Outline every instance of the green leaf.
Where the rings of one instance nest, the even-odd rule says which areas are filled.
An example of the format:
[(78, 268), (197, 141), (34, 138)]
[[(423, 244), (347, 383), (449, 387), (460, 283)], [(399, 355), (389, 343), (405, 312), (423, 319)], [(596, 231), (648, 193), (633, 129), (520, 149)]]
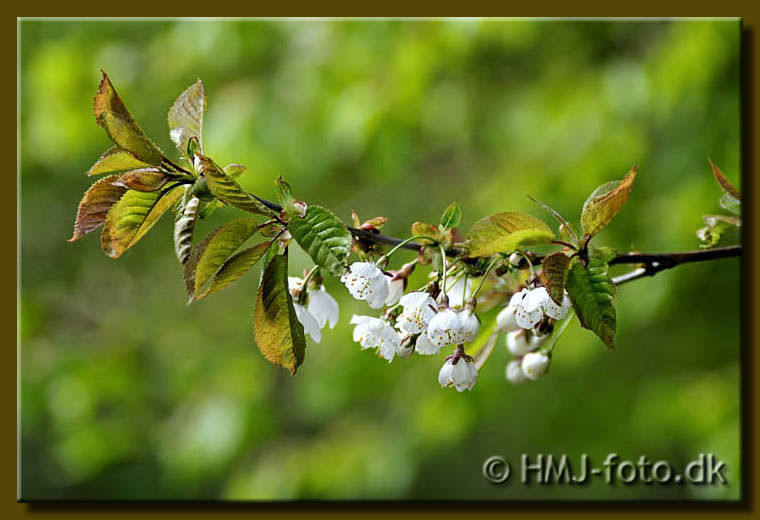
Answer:
[(741, 200), (741, 194), (739, 190), (733, 185), (723, 173), (714, 163), (712, 159), (708, 159), (714, 174), (715, 179), (724, 191), (736, 200), (739, 201)]
[(89, 176), (93, 176), (106, 173), (111, 173), (136, 169), (150, 167), (151, 165), (138, 159), (129, 152), (118, 146), (113, 146), (106, 151), (86, 173)]
[(266, 253), (272, 242), (264, 242), (243, 250), (230, 257), (212, 277), (207, 288), (203, 293), (196, 296), (195, 301), (222, 290), (237, 280), (249, 271)]
[(254, 313), (254, 336), (259, 349), (266, 359), (275, 364), (289, 369), (294, 375), (303, 361), (306, 347), (303, 327), (296, 316), (288, 286), (287, 252), (283, 255), (275, 255), (266, 264), (258, 290), (256, 307)]
[(741, 216), (741, 201), (737, 199), (727, 192), (725, 192), (721, 197), (719, 201), (719, 205), (724, 209), (737, 216)]
[(203, 117), (206, 105), (204, 87), (200, 79), (182, 93), (174, 102), (168, 113), (168, 122), (171, 138), (181, 155), (191, 161), (193, 157), (187, 157), (188, 143), (191, 136), (196, 136), (200, 145), (198, 153), (202, 154), (202, 131)]
[(192, 247), (193, 230), (197, 219), (200, 200), (190, 194), (191, 186), (185, 186), (183, 196), (175, 215), (175, 223), (173, 236), (174, 240), (175, 254), (180, 263), (184, 265), (187, 261), (190, 255)]
[(637, 166), (634, 166), (626, 175), (623, 180), (607, 182), (598, 187), (589, 197), (584, 204), (581, 216), (581, 223), (584, 233), (590, 236), (595, 235), (607, 225), (622, 208), (627, 200), (637, 173)]
[(160, 190), (172, 178), (160, 169), (154, 168), (144, 168), (135, 170), (128, 171), (119, 175), (115, 183), (120, 186), (138, 191), (149, 192)]
[(164, 154), (147, 136), (133, 118), (112, 85), (106, 73), (102, 71), (102, 79), (94, 99), (94, 112), (97, 123), (104, 128), (114, 143), (129, 152), (141, 161), (155, 166), (160, 165), (164, 158)]
[(167, 210), (177, 203), (184, 191), (180, 186), (167, 191), (157, 192), (143, 192), (128, 190), (111, 209), (106, 218), (101, 238), (101, 245), (104, 252), (112, 258), (118, 258), (127, 250), (141, 239)]
[(235, 179), (243, 175), (247, 169), (247, 167), (241, 164), (232, 163), (234, 164), (229, 164), (224, 167), (223, 170), (227, 175), (234, 179)]
[(200, 160), (200, 172), (206, 180), (208, 190), (217, 198), (230, 205), (248, 212), (268, 215), (272, 213), (266, 206), (246, 192), (229, 176), (210, 159), (203, 156), (198, 156)]
[(412, 224), (411, 228), (411, 232), (412, 236), (422, 236), (430, 238), (434, 241), (438, 241), (440, 237), (440, 232), (437, 226), (417, 221)]
[(278, 202), (289, 216), (297, 215), (297, 212), (294, 206), (294, 199), (290, 185), (279, 174), (275, 181), (275, 185)]
[(442, 216), (440, 222), (440, 228), (444, 230), (452, 229), (460, 225), (462, 215), (461, 210), (456, 203), (451, 203), (445, 211)]
[(569, 297), (583, 327), (594, 332), (610, 349), (614, 348), (614, 338), (616, 330), (616, 312), (615, 305), (616, 289), (608, 274), (608, 265), (604, 258), (591, 257), (586, 268), (579, 260), (574, 260), (568, 274), (566, 285)]
[(85, 193), (78, 206), (77, 214), (74, 227), (73, 235), (68, 241), (73, 242), (92, 232), (105, 222), (107, 216), (112, 206), (117, 203), (127, 190), (123, 186), (114, 185), (114, 182), (118, 179), (118, 175), (112, 175), (103, 178), (94, 183)]
[(201, 241), (193, 250), (185, 266), (185, 275), (189, 295), (191, 300), (196, 299), (196, 295), (201, 294), (204, 286), (219, 270), (223, 265), (234, 253), (240, 247), (257, 231), (258, 225), (254, 220), (246, 218), (239, 218), (228, 222), (217, 228)]
[(484, 218), (476, 222), (467, 233), (469, 253), (469, 257), (487, 256), (497, 253), (508, 253), (526, 246), (551, 242), (555, 238), (552, 230), (542, 221), (528, 214), (512, 212), (502, 212)]
[(544, 257), (542, 264), (542, 279), (547, 289), (548, 294), (557, 304), (561, 305), (564, 298), (565, 285), (570, 258), (562, 252), (555, 252)]
[(568, 235), (568, 238), (572, 237), (576, 241), (578, 241), (578, 237), (575, 231), (569, 222), (557, 211), (545, 203), (529, 195), (527, 195), (529, 199), (544, 209), (554, 217), (560, 223), (559, 231), (560, 235)]
[(349, 250), (351, 243), (351, 237), (344, 223), (328, 209), (318, 206), (309, 206), (304, 217), (291, 217), (287, 228), (303, 250), (307, 252), (316, 264), (326, 269), (335, 276), (339, 276), (347, 270)]

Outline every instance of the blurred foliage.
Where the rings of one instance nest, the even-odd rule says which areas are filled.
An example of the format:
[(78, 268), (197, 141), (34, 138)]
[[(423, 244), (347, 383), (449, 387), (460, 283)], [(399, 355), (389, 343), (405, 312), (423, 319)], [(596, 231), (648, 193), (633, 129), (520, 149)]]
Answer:
[[(248, 190), (272, 199), (274, 177), (283, 173), (304, 201), (326, 205), (348, 222), (351, 207), (366, 216), (388, 215), (384, 232), (404, 236), (414, 220), (434, 222), (453, 199), (463, 208), (463, 228), (495, 211), (527, 211), (549, 222), (551, 218), (524, 196), (530, 193), (577, 222), (584, 199), (595, 187), (639, 164), (639, 176), (625, 209), (595, 241), (627, 250), (664, 251), (696, 248), (701, 215), (718, 211), (719, 192), (706, 159), (711, 156), (734, 184), (739, 181), (739, 21), (566, 22), (502, 21), (365, 22), (241, 21), (21, 21), (21, 369), (22, 497), (27, 498), (487, 498), (492, 499), (737, 498), (739, 493), (739, 260), (686, 265), (619, 289), (617, 350), (609, 353), (592, 334), (573, 324), (557, 347), (549, 376), (515, 388), (503, 379), (508, 355), (501, 339), (472, 393), (441, 390), (435, 378), (442, 359), (416, 356), (387, 365), (350, 341), (349, 316), (367, 310), (331, 278), (325, 283), (341, 304), (341, 323), (309, 348), (296, 378), (264, 361), (253, 343), (251, 328), (257, 272), (249, 274), (233, 287), (187, 308), (180, 270), (173, 255), (169, 217), (118, 262), (103, 256), (95, 237), (68, 245), (77, 201), (90, 181), (83, 175), (109, 143), (92, 118), (92, 100), (102, 69), (107, 70), (136, 119), (167, 153), (173, 152), (166, 125), (166, 111), (177, 95), (200, 76), (209, 100), (204, 136), (206, 150), (221, 164), (240, 162), (249, 168), (241, 183)], [(522, 452), (588, 455), (599, 464), (610, 451), (635, 461), (641, 454), (681, 465), (707, 451), (726, 461), (729, 486), (607, 486), (600, 482), (578, 488), (488, 484), (480, 475), (484, 458), (497, 453), (516, 462)], [(200, 224), (199, 237), (236, 213), (225, 207)], [(291, 259), (291, 274), (309, 266), (301, 252)]]

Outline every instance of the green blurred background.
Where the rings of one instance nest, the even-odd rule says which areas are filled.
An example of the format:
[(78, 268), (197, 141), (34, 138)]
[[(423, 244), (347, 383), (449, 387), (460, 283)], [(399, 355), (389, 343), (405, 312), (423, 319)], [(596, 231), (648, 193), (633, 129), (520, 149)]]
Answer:
[[(249, 167), (241, 183), (249, 190), (272, 199), (274, 177), (284, 174), (300, 199), (329, 206), (348, 222), (352, 207), (364, 218), (389, 215), (388, 233), (405, 237), (414, 220), (434, 221), (454, 199), (464, 210), (463, 227), (494, 211), (524, 211), (552, 221), (525, 196), (532, 193), (575, 221), (586, 196), (600, 183), (621, 177), (635, 163), (640, 173), (628, 205), (595, 242), (629, 250), (660, 252), (696, 248), (702, 213), (718, 212), (719, 191), (706, 160), (710, 155), (734, 182), (740, 182), (739, 21), (565, 22), (549, 21), (21, 21), (21, 41), (21, 477), (23, 498), (173, 498), (266, 499), (315, 498), (657, 499), (738, 498), (740, 489), (739, 260), (692, 264), (623, 286), (619, 291), (617, 351), (609, 352), (594, 336), (574, 323), (557, 347), (549, 376), (515, 388), (504, 380), (504, 367), (509, 358), (502, 338), (471, 393), (440, 389), (436, 379), (442, 359), (416, 356), (388, 364), (351, 342), (349, 316), (370, 311), (331, 279), (325, 283), (341, 304), (341, 324), (307, 349), (307, 359), (296, 377), (266, 362), (257, 351), (251, 333), (257, 271), (230, 288), (188, 308), (173, 249), (169, 216), (118, 262), (101, 254), (97, 234), (69, 245), (77, 201), (91, 182), (83, 173), (110, 144), (92, 117), (92, 99), (103, 68), (143, 128), (174, 158), (165, 115), (176, 96), (199, 76), (207, 87), (208, 107), (204, 133), (205, 149), (218, 163), (241, 162)], [(589, 485), (553, 486), (490, 485), (480, 474), (484, 458), (497, 453), (518, 464), (520, 453), (587, 454), (598, 465), (610, 451), (635, 461), (641, 455), (682, 465), (706, 451), (727, 462), (728, 486)], [(236, 213), (225, 207), (199, 226), (200, 237)], [(290, 262), (293, 275), (309, 264), (300, 250)]]

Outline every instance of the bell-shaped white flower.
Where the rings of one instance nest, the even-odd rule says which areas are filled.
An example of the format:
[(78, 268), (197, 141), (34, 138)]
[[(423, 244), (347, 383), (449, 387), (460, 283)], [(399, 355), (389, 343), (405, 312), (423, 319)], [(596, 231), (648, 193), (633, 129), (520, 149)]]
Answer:
[[(321, 340), (321, 329), (325, 323), (320, 324), (319, 321), (307, 307), (298, 301), (303, 290), (304, 280), (297, 277), (288, 277), (288, 283), (289, 289), (294, 298), (293, 304), (297, 319), (303, 325), (305, 334), (307, 334), (318, 344)], [(307, 300), (310, 292), (307, 288)]]
[(339, 307), (337, 302), (325, 289), (323, 285), (317, 290), (307, 289), (308, 297), (307, 309), (317, 321), (320, 328), (323, 328), (328, 322), (331, 330), (337, 323), (339, 315)]
[(540, 322), (544, 314), (555, 319), (561, 319), (565, 317), (570, 307), (570, 302), (566, 293), (564, 294), (562, 305), (558, 305), (550, 297), (545, 287), (539, 287), (531, 290), (523, 289), (521, 292), (514, 294), (509, 304), (516, 304), (515, 317), (516, 323), (521, 327), (527, 329), (532, 329)]
[(518, 330), (507, 333), (506, 340), (506, 344), (509, 351), (516, 356), (522, 356), (533, 350), (533, 348), (529, 343), (526, 332), (523, 328)]
[(389, 290), (386, 276), (383, 273), (374, 263), (368, 262), (356, 262), (350, 265), (350, 270), (341, 276), (341, 282), (345, 284), (350, 293), (354, 298), (367, 301), (370, 307), (376, 309), (382, 307), (387, 299)]
[(458, 312), (459, 315), (463, 338), (463, 342), (473, 342), (477, 337), (480, 323), (476, 314), (471, 309), (467, 308), (465, 310)]
[(505, 374), (506, 379), (510, 382), (514, 384), (520, 384), (528, 379), (522, 369), (521, 365), (521, 361), (517, 360), (513, 360), (506, 365)]
[(518, 330), (521, 327), (517, 324), (515, 314), (517, 306), (510, 304), (500, 311), (496, 317), (497, 329), (504, 332), (509, 332)]
[(442, 387), (454, 386), (457, 391), (471, 390), (476, 382), (478, 374), (477, 368), (473, 360), (468, 356), (457, 357), (456, 355), (447, 359), (439, 372), (438, 380)]
[(426, 333), (423, 332), (417, 337), (415, 346), (415, 350), (418, 354), (425, 355), (435, 355), (439, 352), (441, 347), (431, 342)]
[(305, 306), (294, 302), (293, 305), (298, 321), (303, 325), (305, 333), (311, 336), (312, 339), (318, 344), (321, 340), (321, 329), (318, 322), (314, 316), (309, 312)]
[(353, 339), (361, 345), (362, 349), (374, 348), (378, 348), (378, 354), (383, 358), (391, 362), (399, 349), (401, 345), (401, 336), (387, 321), (373, 317), (367, 316), (353, 315), (350, 322), (355, 326), (353, 333)]
[(545, 373), (549, 366), (550, 359), (544, 352), (532, 352), (525, 355), (522, 359), (521, 367), (523, 372), (529, 379), (534, 380), (538, 379), (541, 375)]
[(469, 299), (472, 293), (472, 279), (468, 277), (466, 283), (463, 278), (458, 279), (454, 284), (446, 288), (446, 294), (449, 299), (449, 306), (459, 308), (463, 307), (467, 299)]
[(411, 292), (402, 296), (399, 301), (403, 308), (402, 312), (397, 318), (396, 323), (402, 330), (411, 334), (418, 334), (425, 331), (429, 323), (438, 311), (438, 307), (434, 299), (427, 292)]
[(385, 301), (385, 305), (393, 305), (397, 303), (404, 294), (405, 284), (405, 279), (395, 279), (392, 277), (386, 275), (388, 287), (388, 293), (387, 297)]
[(464, 342), (464, 333), (461, 320), (458, 313), (448, 308), (442, 308), (430, 321), (426, 332), (430, 342), (440, 348)]

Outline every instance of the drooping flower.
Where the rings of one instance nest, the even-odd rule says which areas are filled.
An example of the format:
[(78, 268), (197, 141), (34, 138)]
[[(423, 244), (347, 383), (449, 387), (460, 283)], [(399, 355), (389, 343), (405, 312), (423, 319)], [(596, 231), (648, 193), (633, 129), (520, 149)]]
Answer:
[(458, 308), (463, 307), (466, 301), (472, 295), (472, 279), (468, 277), (465, 282), (462, 278), (458, 279), (451, 287), (446, 287), (446, 294), (449, 299), (449, 306)]
[(429, 323), (436, 314), (438, 310), (438, 306), (431, 296), (427, 292), (414, 291), (406, 294), (400, 298), (399, 302), (403, 308), (403, 312), (398, 317), (396, 323), (403, 331), (413, 334), (419, 334), (426, 330)]
[(388, 295), (385, 302), (386, 305), (393, 305), (400, 301), (406, 287), (408, 278), (414, 270), (416, 263), (410, 262), (405, 264), (398, 270), (389, 270), (390, 276), (386, 275), (388, 280)]
[(533, 350), (532, 346), (529, 344), (525, 329), (518, 329), (518, 330), (507, 333), (506, 340), (506, 344), (509, 351), (516, 356), (522, 356)]
[(374, 263), (368, 262), (355, 262), (351, 264), (349, 271), (341, 276), (341, 282), (345, 284), (350, 293), (354, 298), (367, 301), (370, 307), (376, 309), (382, 307), (387, 299), (389, 290), (387, 278), (384, 274)]
[(510, 382), (514, 384), (519, 384), (527, 380), (527, 377), (523, 371), (521, 365), (521, 361), (517, 360), (513, 360), (506, 365), (505, 374), (506, 379)]
[(317, 289), (311, 286), (304, 288), (304, 280), (297, 277), (288, 277), (289, 289), (293, 298), (293, 303), (297, 318), (304, 327), (304, 331), (318, 344), (321, 340), (321, 330), (329, 321), (330, 329), (334, 327), (338, 320), (339, 308), (337, 302), (326, 291), (322, 285)]
[(527, 354), (522, 358), (521, 367), (526, 377), (532, 380), (538, 379), (541, 375), (545, 373), (549, 366), (550, 359), (544, 352), (532, 352)]
[(305, 333), (311, 336), (311, 337), (316, 343), (320, 343), (321, 339), (321, 329), (316, 319), (307, 309), (304, 305), (294, 302), (293, 304), (297, 319), (303, 325)]
[(447, 308), (442, 308), (430, 321), (428, 325), (426, 334), (431, 343), (440, 348), (465, 342), (465, 337), (464, 330), (458, 313), (451, 309)]
[(405, 279), (394, 279), (394, 277), (387, 277), (388, 289), (388, 295), (385, 301), (385, 305), (393, 305), (397, 303), (400, 299), (404, 293), (405, 285)]
[(515, 315), (517, 306), (510, 304), (500, 311), (496, 318), (497, 329), (504, 332), (512, 332), (520, 329), (520, 326), (517, 324)]
[(439, 372), (438, 380), (442, 387), (454, 386), (458, 392), (472, 389), (476, 382), (478, 374), (477, 368), (471, 357), (464, 355), (458, 355), (458, 353), (448, 357)]
[(437, 355), (441, 347), (432, 343), (425, 332), (423, 332), (417, 336), (415, 346), (415, 350), (418, 354), (425, 355)]
[(308, 304), (307, 309), (312, 314), (319, 324), (319, 328), (324, 328), (325, 324), (329, 323), (330, 330), (337, 324), (339, 313), (339, 307), (337, 302), (325, 289), (322, 285), (318, 290), (308, 289)]
[(476, 314), (469, 308), (465, 308), (465, 310), (458, 312), (459, 316), (462, 332), (464, 342), (473, 342), (477, 337), (480, 323)]
[(562, 305), (559, 305), (551, 299), (545, 287), (540, 287), (530, 290), (526, 289), (514, 294), (510, 301), (510, 305), (515, 305), (515, 321), (521, 328), (528, 329), (534, 328), (541, 320), (545, 315), (555, 319), (561, 319), (565, 317), (571, 305), (566, 292), (564, 295)]
[(386, 321), (378, 318), (367, 316), (353, 315), (350, 322), (355, 326), (353, 333), (353, 339), (361, 345), (362, 349), (375, 348), (378, 350), (378, 354), (389, 362), (391, 362), (401, 346), (401, 337), (397, 331)]

